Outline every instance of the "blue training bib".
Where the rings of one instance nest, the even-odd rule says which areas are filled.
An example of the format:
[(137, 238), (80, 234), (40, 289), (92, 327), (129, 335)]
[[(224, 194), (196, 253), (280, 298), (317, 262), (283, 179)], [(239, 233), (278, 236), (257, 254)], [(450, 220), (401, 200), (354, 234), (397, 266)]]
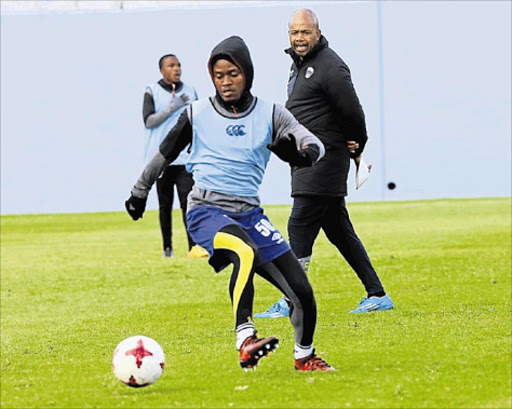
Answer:
[[(184, 105), (175, 111), (158, 126), (150, 129), (145, 129), (146, 136), (145, 157), (146, 164), (150, 161), (158, 150), (161, 143), (177, 122), (178, 118), (188, 105)], [(173, 98), (173, 94), (166, 90), (157, 83), (148, 86), (151, 90), (155, 107), (155, 112), (157, 113), (162, 111), (169, 106)], [(174, 98), (178, 98), (184, 94), (188, 95), (190, 102), (197, 100), (197, 93), (193, 88), (183, 83), (182, 87), (179, 92), (176, 92)], [(172, 165), (184, 165), (188, 156), (186, 149), (181, 152)]]
[(252, 111), (242, 118), (228, 118), (223, 116), (216, 111), (208, 97), (192, 103), (192, 122), (193, 136), (191, 152), (186, 164), (188, 172), (193, 173), (195, 184), (199, 187), (206, 190), (228, 194), (243, 196), (257, 196), (271, 152), (266, 147), (272, 140), (272, 126), (273, 104), (258, 98)]

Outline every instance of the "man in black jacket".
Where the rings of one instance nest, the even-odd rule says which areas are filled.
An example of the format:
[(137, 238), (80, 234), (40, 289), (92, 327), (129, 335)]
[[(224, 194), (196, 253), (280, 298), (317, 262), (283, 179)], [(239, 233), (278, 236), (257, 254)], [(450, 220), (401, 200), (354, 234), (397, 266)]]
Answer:
[[(314, 12), (308, 9), (301, 9), (294, 13), (289, 23), (289, 35), (291, 47), (284, 51), (294, 60), (289, 75), (287, 108), (297, 120), (319, 138), (325, 146), (325, 156), (311, 167), (291, 167), (293, 207), (288, 223), (290, 245), (307, 273), (314, 242), (321, 228), (354, 270), (365, 287), (367, 295), (353, 312), (357, 313), (393, 309), (393, 303), (383, 287), (362, 243), (354, 231), (345, 203), (347, 192), (347, 180), (351, 157), (359, 165), (367, 139), (365, 116), (352, 83), (349, 68), (341, 58), (328, 46), (328, 42), (319, 29), (318, 19)], [(284, 297), (265, 312), (254, 316), (262, 318), (288, 316), (288, 304)]]

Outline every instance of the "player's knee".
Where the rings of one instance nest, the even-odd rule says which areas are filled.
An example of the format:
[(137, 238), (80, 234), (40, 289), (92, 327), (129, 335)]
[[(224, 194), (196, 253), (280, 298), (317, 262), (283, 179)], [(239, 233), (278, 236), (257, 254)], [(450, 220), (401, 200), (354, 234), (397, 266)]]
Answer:
[(237, 252), (242, 252), (243, 254), (248, 256), (252, 254), (253, 258), (257, 258), (258, 254), (258, 247), (250, 237), (240, 226), (236, 225), (228, 225), (219, 231), (218, 234), (222, 233), (227, 234), (230, 239), (228, 240), (224, 240), (224, 242), (229, 241), (229, 245), (233, 246), (234, 251), (236, 246)]
[(252, 256), (253, 256), (255, 260), (258, 257), (259, 253), (259, 251), (255, 243), (251, 240), (249, 241), (244, 241), (247, 247), (247, 248), (244, 250), (248, 252), (250, 248), (251, 253), (252, 251)]
[(214, 248), (218, 250), (226, 250), (231, 251), (237, 255), (240, 260), (254, 261), (258, 255), (258, 249), (254, 242), (249, 238), (239, 234), (234, 234), (228, 231), (219, 231), (215, 237), (214, 242)]
[(241, 259), (246, 260), (253, 260), (257, 258), (258, 252), (257, 248), (250, 243), (244, 241), (238, 245), (234, 248), (234, 251), (238, 254)]

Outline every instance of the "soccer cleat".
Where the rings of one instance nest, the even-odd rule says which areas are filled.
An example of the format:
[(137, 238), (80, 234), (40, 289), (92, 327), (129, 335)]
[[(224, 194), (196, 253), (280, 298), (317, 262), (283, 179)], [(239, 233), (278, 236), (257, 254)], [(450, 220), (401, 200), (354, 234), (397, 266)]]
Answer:
[(372, 296), (372, 297), (361, 299), (359, 306), (354, 310), (349, 313), (363, 313), (375, 311), (380, 311), (389, 310), (393, 309), (394, 304), (389, 295), (384, 295), (386, 296), (380, 297)]
[(199, 258), (208, 257), (209, 255), (207, 251), (203, 248), (198, 245), (194, 245), (189, 251), (187, 255), (187, 258)]
[(335, 368), (330, 365), (322, 359), (315, 354), (315, 349), (312, 354), (304, 358), (299, 359), (295, 359), (295, 369), (301, 371), (335, 371)]
[(258, 338), (254, 334), (245, 340), (242, 345), (239, 352), (240, 365), (244, 371), (251, 369), (255, 369), (260, 359), (266, 356), (273, 351), (279, 346), (279, 341), (276, 337)]
[(166, 247), (162, 256), (162, 257), (167, 258), (172, 258), (174, 257), (173, 250), (171, 248), (167, 247), (167, 249)]
[(290, 309), (286, 300), (282, 297), (281, 299), (274, 304), (266, 311), (262, 313), (256, 313), (254, 318), (267, 318), (290, 317)]

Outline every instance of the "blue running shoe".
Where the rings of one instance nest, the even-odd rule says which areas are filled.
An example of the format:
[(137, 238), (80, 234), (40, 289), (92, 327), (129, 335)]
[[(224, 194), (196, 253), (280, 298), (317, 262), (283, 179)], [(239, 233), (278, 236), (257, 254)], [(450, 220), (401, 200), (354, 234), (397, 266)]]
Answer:
[(274, 304), (266, 311), (262, 313), (256, 313), (254, 316), (257, 318), (269, 318), (290, 317), (290, 309), (284, 297), (283, 297)]
[(389, 295), (384, 295), (386, 296), (380, 297), (373, 296), (371, 297), (362, 299), (358, 307), (354, 310), (349, 313), (363, 313), (375, 311), (380, 311), (389, 310), (393, 309), (394, 304)]

